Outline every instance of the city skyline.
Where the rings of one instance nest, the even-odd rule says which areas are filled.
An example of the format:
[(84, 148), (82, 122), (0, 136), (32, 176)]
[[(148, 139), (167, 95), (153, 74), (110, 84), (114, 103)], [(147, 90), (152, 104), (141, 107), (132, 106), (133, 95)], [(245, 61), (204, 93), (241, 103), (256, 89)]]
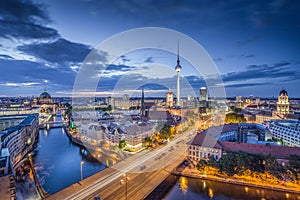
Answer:
[[(297, 13), (300, 5), (297, 1), (254, 1), (244, 2), (236, 1), (211, 3), (206, 1), (185, 3), (168, 1), (164, 2), (146, 1), (141, 3), (137, 2), (76, 1), (70, 2), (51, 1), (46, 3), (42, 1), (1, 1), (0, 6), (0, 64), (2, 71), (2, 77), (0, 83), (1, 96), (26, 96), (37, 95), (45, 88), (54, 96), (70, 96), (75, 78), (81, 64), (90, 51), (100, 43), (111, 36), (118, 33), (129, 29), (149, 26), (169, 28), (183, 33), (194, 39), (205, 49), (215, 62), (223, 80), (227, 96), (245, 96), (276, 97), (281, 89), (285, 88), (288, 92), (290, 97), (298, 97), (298, 87), (300, 75), (299, 43), (298, 39), (300, 15)], [(171, 80), (175, 82), (175, 75), (176, 55), (170, 53), (151, 50), (146, 50), (139, 52), (134, 52), (123, 56), (110, 65), (106, 72), (103, 87), (99, 88), (96, 92), (108, 93), (112, 91), (113, 87), (124, 74), (136, 78), (153, 79), (157, 78), (167, 82)], [(203, 79), (195, 74), (189, 63), (180, 57), (183, 69), (181, 75), (191, 84), (197, 95), (200, 87), (205, 86)], [(161, 92), (165, 95), (168, 89), (154, 84), (144, 88), (154, 92), (150, 94), (155, 96)], [(160, 64), (170, 67), (170, 73), (156, 74), (150, 73), (156, 68), (160, 68)], [(173, 41), (175, 49), (177, 41)]]

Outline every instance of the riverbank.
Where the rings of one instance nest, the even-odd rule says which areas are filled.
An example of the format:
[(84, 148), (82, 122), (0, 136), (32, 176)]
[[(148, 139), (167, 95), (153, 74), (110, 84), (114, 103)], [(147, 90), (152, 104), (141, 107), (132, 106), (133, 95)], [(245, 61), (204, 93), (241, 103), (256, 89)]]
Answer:
[(183, 169), (182, 165), (180, 168), (177, 168), (172, 171), (172, 174), (176, 176), (180, 176), (184, 177), (208, 180), (225, 183), (231, 184), (240, 185), (248, 187), (252, 187), (265, 189), (289, 193), (300, 194), (299, 190), (293, 188), (289, 188), (282, 186), (275, 185), (271, 186), (264, 184), (248, 182), (243, 180), (233, 178), (217, 176), (215, 175), (206, 174), (202, 174), (195, 168), (184, 167)]

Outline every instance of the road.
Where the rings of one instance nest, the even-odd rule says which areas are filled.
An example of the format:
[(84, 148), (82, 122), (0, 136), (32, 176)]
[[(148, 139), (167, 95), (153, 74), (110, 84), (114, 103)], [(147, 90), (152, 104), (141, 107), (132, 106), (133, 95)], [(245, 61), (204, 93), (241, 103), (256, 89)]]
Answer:
[[(48, 199), (64, 199), (68, 200), (79, 199), (91, 199), (94, 195), (99, 194), (102, 199), (126, 199), (126, 177), (123, 175), (126, 174), (129, 179), (127, 183), (128, 199), (142, 199), (148, 195), (159, 183), (163, 181), (166, 176), (170, 174), (169, 172), (179, 164), (185, 157), (184, 153), (186, 152), (187, 146), (186, 142), (193, 136), (189, 133), (194, 133), (196, 129), (194, 129), (183, 134), (179, 135), (173, 140), (158, 150), (141, 152), (118, 163), (112, 167), (101, 172), (80, 182), (80, 184), (75, 184), (68, 188), (49, 197)], [(121, 179), (123, 179), (124, 185), (120, 184)], [(171, 162), (171, 165), (167, 164)]]

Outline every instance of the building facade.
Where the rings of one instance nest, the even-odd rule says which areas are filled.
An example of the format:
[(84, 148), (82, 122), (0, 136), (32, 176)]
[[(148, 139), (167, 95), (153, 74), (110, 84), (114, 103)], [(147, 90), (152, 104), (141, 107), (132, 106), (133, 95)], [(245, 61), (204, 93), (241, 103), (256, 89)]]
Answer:
[(277, 109), (277, 113), (280, 114), (288, 114), (290, 110), (289, 109), (290, 105), (287, 91), (283, 89), (284, 90), (281, 90), (278, 96)]
[(298, 120), (271, 120), (268, 125), (271, 132), (273, 138), (277, 139), (282, 141), (284, 145), (300, 147), (300, 121)]
[[(38, 121), (38, 115), (36, 114), (33, 114), (29, 115), (23, 115), (23, 119), (17, 126), (13, 126), (5, 129), (0, 132), (0, 139), (1, 147), (4, 148), (8, 148), (8, 149), (10, 156), (10, 160), (12, 163), (13, 167), (31, 150), (33, 145), (35, 142), (38, 135), (39, 126)], [(12, 115), (11, 120), (15, 120), (15, 119)], [(18, 118), (16, 119), (19, 119), (19, 115)]]
[(199, 91), (199, 101), (208, 101), (208, 91), (206, 87), (201, 87)]
[(173, 107), (174, 106), (173, 102), (174, 104), (174, 96), (173, 92), (167, 92), (166, 97), (166, 106), (169, 107)]
[(196, 164), (201, 160), (206, 160), (210, 159), (211, 155), (214, 159), (218, 160), (221, 158), (222, 154), (222, 148), (219, 144), (214, 138), (209, 135), (204, 133), (200, 133), (199, 135), (198, 133), (190, 144), (188, 150), (188, 157), (190, 161), (194, 164)]

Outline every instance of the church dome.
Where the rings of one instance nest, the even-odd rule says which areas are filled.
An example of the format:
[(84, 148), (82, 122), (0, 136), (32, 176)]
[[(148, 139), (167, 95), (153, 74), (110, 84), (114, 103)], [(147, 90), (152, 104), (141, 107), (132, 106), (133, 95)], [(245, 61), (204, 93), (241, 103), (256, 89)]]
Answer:
[(50, 94), (46, 92), (46, 88), (43, 93), (41, 93), (39, 98), (40, 100), (43, 99), (51, 99), (51, 95)]
[(288, 96), (288, 95), (287, 91), (283, 89), (283, 90), (280, 91), (279, 96)]

